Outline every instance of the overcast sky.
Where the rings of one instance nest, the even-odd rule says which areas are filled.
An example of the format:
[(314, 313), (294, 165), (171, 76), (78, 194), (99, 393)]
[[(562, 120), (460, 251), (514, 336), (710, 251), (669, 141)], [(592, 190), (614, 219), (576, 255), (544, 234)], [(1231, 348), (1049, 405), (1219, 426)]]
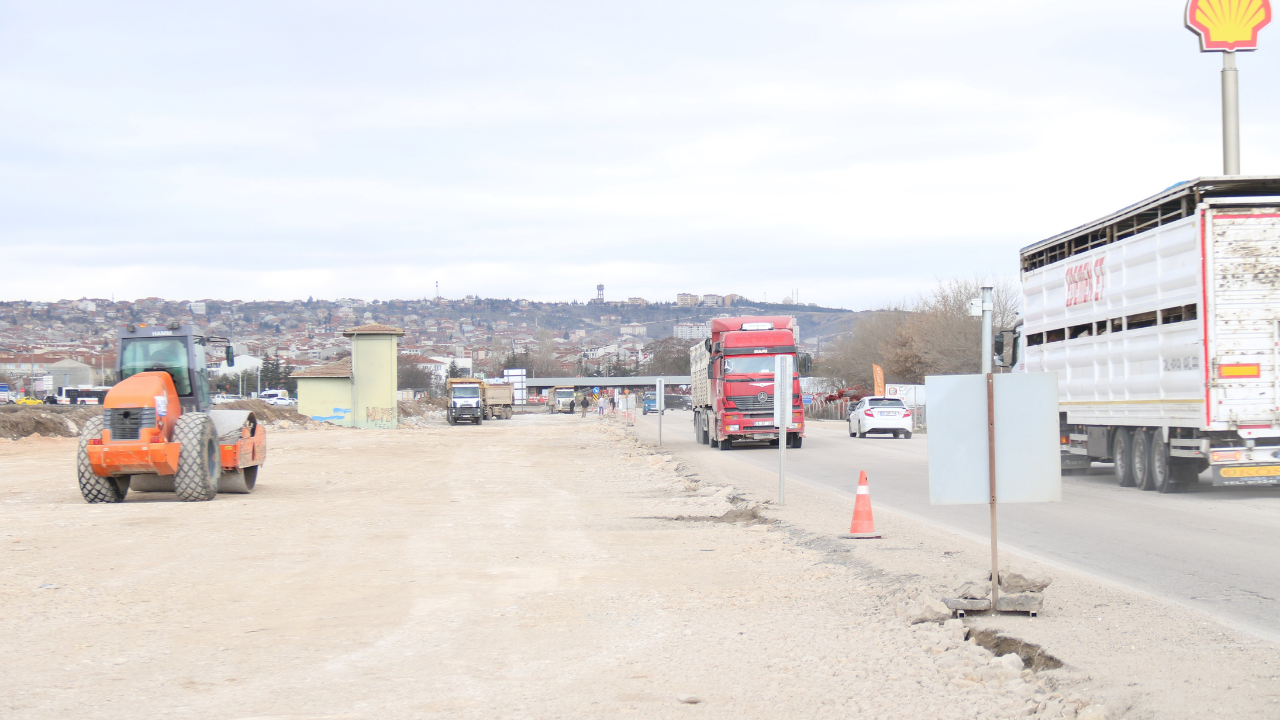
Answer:
[[(586, 301), (603, 282), (607, 297), (673, 300), (676, 292), (731, 293), (777, 301), (798, 287), (801, 301), (860, 309), (915, 295), (941, 277), (990, 273), (1015, 276), (1018, 249), (1189, 179), (1221, 172), (1219, 54), (1203, 54), (1182, 23), (1184, 0), (735, 2), (351, 2), (28, 2), (0, 2), (0, 299), (161, 296), (172, 299), (408, 298), (474, 295)], [(1260, 52), (1241, 54), (1243, 171), (1280, 174), (1280, 25), (1262, 31)]]

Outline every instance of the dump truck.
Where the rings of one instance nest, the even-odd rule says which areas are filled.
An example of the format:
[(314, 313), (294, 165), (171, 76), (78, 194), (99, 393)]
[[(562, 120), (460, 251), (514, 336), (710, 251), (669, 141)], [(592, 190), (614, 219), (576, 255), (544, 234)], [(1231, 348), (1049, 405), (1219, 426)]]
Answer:
[(1280, 176), (1204, 177), (1178, 184), (1121, 210), (1024, 248), (1020, 253), (1024, 308), (1020, 325), (1012, 334), (1014, 371), (1058, 373), (1063, 472), (1086, 469), (1095, 461), (1112, 462), (1119, 486), (1173, 493), (1211, 467), (1214, 485), (1280, 484)]
[(776, 427), (774, 420), (774, 372), (775, 356), (785, 354), (795, 356), (794, 369), (805, 372), (810, 361), (807, 355), (797, 353), (798, 326), (794, 318), (782, 316), (719, 318), (711, 320), (710, 337), (690, 347), (693, 421), (696, 442), (729, 451), (737, 442), (763, 442), (776, 445), (784, 436), (788, 447), (802, 448), (805, 426), (798, 371), (791, 377), (793, 404), (791, 421), (786, 428)]
[(548, 393), (547, 412), (556, 413), (572, 413), (578, 405), (575, 388), (572, 386), (557, 386), (550, 389)]
[(486, 383), (483, 395), (485, 419), (511, 419), (514, 408), (514, 389), (512, 385), (507, 383)]
[(450, 378), (446, 381), (448, 394), (448, 403), (446, 409), (446, 419), (449, 424), (453, 425), (462, 420), (480, 424), (486, 416), (484, 408), (484, 400), (485, 384), (483, 380), (476, 378)]
[(206, 355), (208, 346), (227, 345), (227, 364), (234, 363), (228, 339), (205, 335), (198, 329), (172, 320), (163, 326), (129, 325), (119, 332), (116, 371), (121, 380), (105, 394), (103, 414), (86, 422), (81, 431), (77, 457), (77, 478), (82, 495), (88, 503), (122, 503), (129, 490), (174, 492), (182, 501), (208, 501), (220, 493), (249, 493), (255, 488), (258, 472), (266, 459), (265, 429), (250, 410), (211, 410)]

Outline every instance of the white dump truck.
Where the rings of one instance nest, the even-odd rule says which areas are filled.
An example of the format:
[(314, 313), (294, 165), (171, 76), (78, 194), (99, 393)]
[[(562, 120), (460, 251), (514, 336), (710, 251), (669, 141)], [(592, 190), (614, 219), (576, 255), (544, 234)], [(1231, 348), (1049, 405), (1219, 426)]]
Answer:
[(1013, 335), (1014, 371), (1058, 373), (1064, 471), (1089, 467), (1093, 461), (1113, 462), (1119, 485), (1172, 493), (1210, 468), (1215, 485), (1280, 484), (1280, 176), (1204, 177), (1179, 184), (1115, 213), (1034, 244), (1020, 251), (1024, 302), (1022, 323)]
[(500, 383), (491, 384), (479, 378), (450, 378), (447, 382), (449, 398), (446, 414), (447, 422), (452, 425), (463, 419), (479, 425), (483, 420), (508, 419), (512, 416), (514, 404), (513, 385)]
[(514, 389), (511, 384), (499, 383), (486, 383), (483, 395), (485, 415), (486, 419), (511, 419), (514, 408)]

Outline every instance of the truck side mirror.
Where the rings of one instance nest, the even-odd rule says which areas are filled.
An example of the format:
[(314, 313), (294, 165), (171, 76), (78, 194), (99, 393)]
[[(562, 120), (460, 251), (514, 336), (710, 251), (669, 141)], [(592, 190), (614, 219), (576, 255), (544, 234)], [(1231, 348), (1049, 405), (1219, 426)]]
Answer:
[[(1016, 344), (1015, 333), (1011, 331), (1004, 331), (997, 334), (993, 337), (993, 353), (996, 366), (1005, 368), (1012, 367), (1016, 362)], [(1008, 361), (1005, 360), (1006, 352), (1012, 349), (1012, 353), (1015, 357)]]
[(232, 346), (228, 345), (225, 352), (226, 364), (229, 368), (234, 366), (234, 350)]
[(797, 373), (803, 376), (811, 373), (812, 369), (812, 356), (807, 353), (799, 353), (796, 357), (796, 365)]

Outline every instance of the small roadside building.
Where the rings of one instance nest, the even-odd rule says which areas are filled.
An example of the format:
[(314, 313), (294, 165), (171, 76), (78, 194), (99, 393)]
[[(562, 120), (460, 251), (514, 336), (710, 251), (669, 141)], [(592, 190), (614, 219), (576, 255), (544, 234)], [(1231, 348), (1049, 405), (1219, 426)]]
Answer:
[(372, 324), (351, 328), (342, 333), (351, 339), (351, 356), (333, 363), (308, 368), (294, 373), (291, 377), (297, 380), (298, 412), (314, 419), (350, 427), (394, 429), (398, 424), (397, 383), (398, 338), (404, 335), (403, 330), (385, 325)]
[(297, 380), (298, 412), (315, 420), (324, 421), (348, 427), (352, 426), (352, 404), (351, 357), (330, 364), (314, 366), (293, 373), (290, 377)]

